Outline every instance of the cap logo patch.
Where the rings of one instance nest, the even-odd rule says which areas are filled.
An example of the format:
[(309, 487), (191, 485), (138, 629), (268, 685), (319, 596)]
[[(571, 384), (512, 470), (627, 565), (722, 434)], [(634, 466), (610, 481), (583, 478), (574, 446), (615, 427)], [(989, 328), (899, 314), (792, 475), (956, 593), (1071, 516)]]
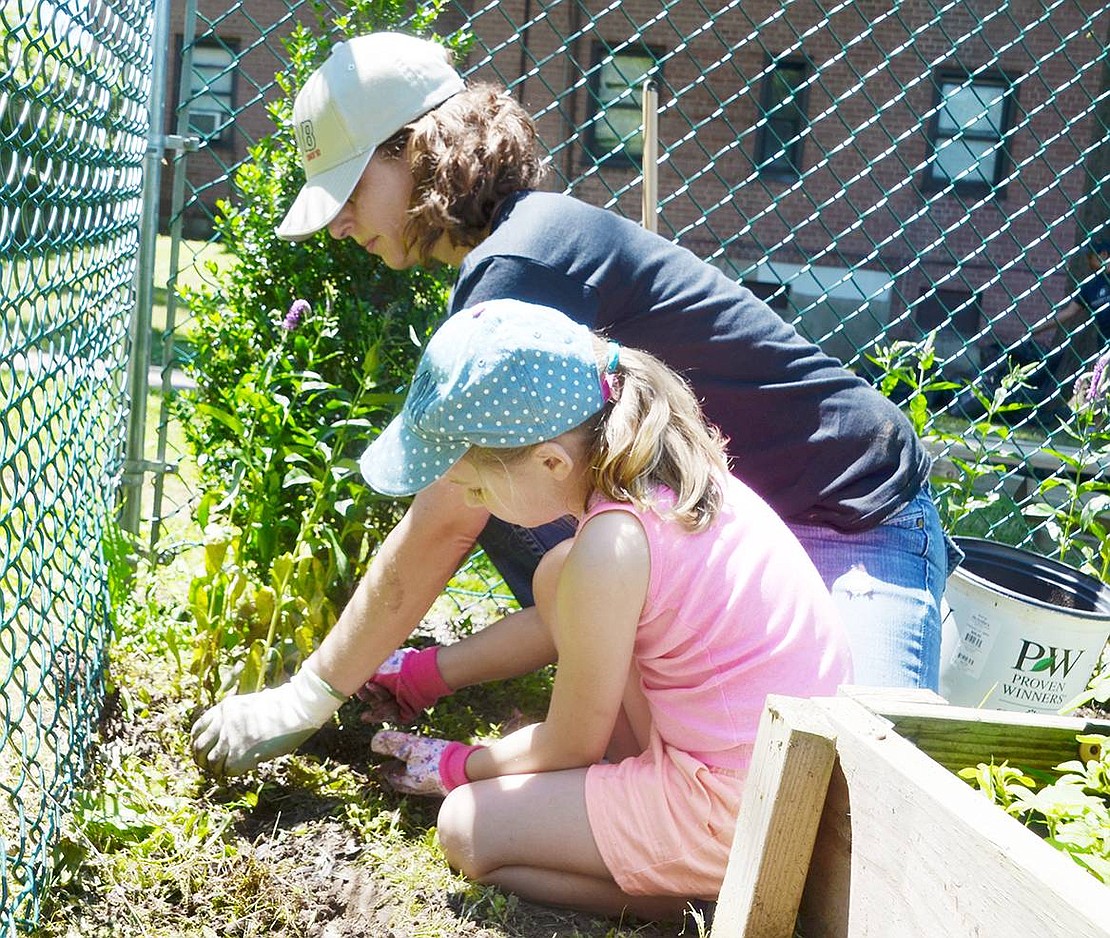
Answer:
[(317, 145), (312, 120), (303, 120), (299, 126), (301, 141), (301, 146), (305, 161), (310, 161), (320, 156), (321, 152)]
[(409, 392), (406, 407), (411, 419), (415, 423), (419, 423), (435, 399), (437, 390), (435, 381), (430, 373), (426, 370), (421, 370), (415, 376)]

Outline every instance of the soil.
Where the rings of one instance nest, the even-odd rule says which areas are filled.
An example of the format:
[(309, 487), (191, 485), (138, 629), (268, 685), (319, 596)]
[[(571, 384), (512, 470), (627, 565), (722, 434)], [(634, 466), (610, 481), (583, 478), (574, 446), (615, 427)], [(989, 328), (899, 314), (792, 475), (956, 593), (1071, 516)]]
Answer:
[[(221, 785), (203, 777), (183, 753), (194, 713), (175, 695), (155, 695), (140, 718), (125, 715), (126, 707), (110, 706), (101, 728), (100, 765), (117, 766), (129, 760), (181, 775), (166, 786), (189, 791), (187, 802), (198, 813), (228, 816), (228, 807), (255, 796), (249, 807), (235, 809), (230, 827), (204, 844), (220, 848), (149, 859), (154, 871), (149, 878), (140, 870), (111, 871), (108, 857), (91, 852), (75, 875), (49, 889), (39, 938), (110, 938), (139, 935), (155, 938), (255, 938), (262, 935), (331, 938), (662, 938), (699, 935), (697, 924), (673, 925), (621, 923), (539, 906), (490, 890), (475, 890), (416, 847), (430, 840), (437, 802), (424, 799), (403, 799), (382, 790), (368, 754), (373, 728), (358, 720), (356, 704), (343, 707), (339, 721), (328, 725), (301, 748), (299, 755), (267, 763), (250, 776)], [(381, 806), (396, 815), (402, 838), (382, 839), (360, 836), (349, 815), (364, 790), (369, 815)], [(1100, 720), (1110, 716), (1103, 707), (1086, 707), (1077, 715)], [(342, 781), (323, 784), (305, 767)]]
[[(152, 853), (148, 870), (114, 867), (104, 845), (84, 853), (83, 865), (48, 890), (39, 938), (100, 938), (145, 935), (155, 938), (254, 938), (261, 935), (331, 938), (589, 938), (697, 936), (694, 925), (626, 924), (534, 905), (500, 893), (471, 886), (414, 846), (430, 840), (437, 802), (383, 793), (367, 755), (373, 728), (359, 722), (354, 704), (343, 707), (338, 724), (329, 724), (301, 748), (297, 756), (275, 760), (246, 777), (222, 785), (201, 776), (184, 753), (193, 714), (181, 700), (166, 696), (150, 700), (141, 718), (127, 717), (122, 706), (112, 707), (102, 725), (102, 743), (96, 760), (103, 766), (120, 766), (130, 760), (181, 776), (166, 783), (169, 790), (184, 788), (190, 811), (228, 817), (228, 808), (256, 795), (257, 801), (231, 812), (231, 826), (196, 850), (165, 856)], [(385, 840), (360, 837), (350, 820), (352, 793), (363, 786), (372, 809), (380, 800), (397, 815), (402, 837)], [(342, 784), (320, 784), (320, 777), (342, 779)]]

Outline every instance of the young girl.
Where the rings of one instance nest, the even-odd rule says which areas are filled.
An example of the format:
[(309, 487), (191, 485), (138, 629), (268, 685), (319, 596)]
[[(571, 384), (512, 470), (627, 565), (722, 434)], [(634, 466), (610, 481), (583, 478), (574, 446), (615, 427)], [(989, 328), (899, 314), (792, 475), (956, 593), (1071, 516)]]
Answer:
[[(830, 596), (804, 550), (776, 514), (728, 470), (722, 439), (702, 419), (696, 400), (679, 376), (648, 354), (605, 342), (559, 312), (513, 300), (500, 300), (458, 312), (428, 342), (402, 413), (367, 450), (361, 466), (370, 484), (386, 494), (411, 494), (443, 477), (469, 501), (510, 522), (533, 527), (568, 515), (577, 520), (576, 535), (544, 555), (535, 575), (536, 625), (559, 661), (547, 718), (482, 747), (385, 730), (374, 736), (374, 751), (401, 759), (385, 769), (388, 781), (405, 792), (446, 795), (437, 825), (447, 860), (468, 876), (535, 900), (609, 915), (628, 910), (644, 918), (676, 918), (689, 898), (715, 899), (723, 877), (760, 713), (768, 692), (827, 696), (850, 677), (847, 646)], [(499, 632), (505, 644), (521, 642), (519, 628)]]

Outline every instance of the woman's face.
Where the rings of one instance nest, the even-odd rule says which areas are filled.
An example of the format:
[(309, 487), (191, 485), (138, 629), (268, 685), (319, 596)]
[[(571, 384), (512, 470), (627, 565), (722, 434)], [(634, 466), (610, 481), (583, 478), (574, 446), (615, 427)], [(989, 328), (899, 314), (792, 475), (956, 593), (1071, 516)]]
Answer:
[(375, 153), (348, 200), (335, 218), (328, 225), (329, 234), (337, 240), (351, 238), (370, 254), (378, 256), (389, 267), (396, 270), (408, 269), (418, 263), (419, 258), (414, 249), (406, 247), (403, 235), (412, 193), (413, 181), (407, 160), (387, 158), (380, 151)]

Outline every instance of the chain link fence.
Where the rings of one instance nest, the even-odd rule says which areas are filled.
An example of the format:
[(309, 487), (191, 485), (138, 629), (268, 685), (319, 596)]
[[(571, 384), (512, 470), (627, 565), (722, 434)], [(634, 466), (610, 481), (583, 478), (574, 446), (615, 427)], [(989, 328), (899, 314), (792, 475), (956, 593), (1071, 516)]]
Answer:
[[(896, 387), (938, 455), (938, 483), (956, 466), (989, 467), (963, 504), (976, 509), (951, 519), (963, 529), (1049, 552), (1059, 543), (1060, 512), (1069, 499), (1099, 517), (1107, 450), (1058, 429), (1072, 420), (1076, 390), (1108, 344), (1094, 316), (1103, 276), (1089, 266), (1089, 247), (1107, 236), (1110, 4), (1089, 0), (853, 0), (744, 0), (587, 3), (566, 0), (441, 1), (438, 29), (472, 36), (465, 74), (507, 86), (534, 115), (559, 188), (639, 220), (646, 165), (657, 170), (658, 203), (645, 209), (656, 229), (742, 280), (813, 340), (877, 383), (900, 370), (909, 380)], [(177, 290), (209, 280), (228, 259), (210, 236), (218, 199), (235, 199), (235, 175), (253, 142), (274, 129), (267, 108), (281, 93), (274, 76), (287, 65), (284, 41), (298, 25), (338, 37), (339, 0), (196, 0), (152, 5), (144, 0), (0, 0), (0, 407), (4, 432), (0, 444), (0, 693), (5, 719), (0, 762), (0, 889), (6, 934), (29, 927), (35, 916), (53, 833), (84, 761), (90, 728), (99, 710), (108, 606), (104, 540), (119, 479), (136, 528), (158, 546), (175, 515), (188, 515), (194, 495), (172, 473), (180, 458), (170, 415), (193, 324)], [(156, 443), (145, 449), (147, 353), (160, 370)], [(658, 89), (658, 153), (641, 132), (644, 79)], [(1004, 377), (1015, 364), (1025, 369), (1009, 410), (991, 413)], [(145, 239), (144, 217), (160, 207), (165, 240)], [(138, 394), (125, 428), (125, 376)], [(477, 578), (462, 592), (483, 597), (494, 585)], [(128, 323), (138, 323), (129, 373)], [(985, 415), (1002, 429), (975, 434)], [(164, 121), (170, 135), (147, 136)]]
[(54, 836), (84, 769), (89, 743), (101, 710), (109, 612), (104, 545), (122, 469), (127, 337), (136, 260), (151, 67), (151, 11), (146, 0), (117, 0), (99, 4), (0, 2), (0, 715), (0, 935), (28, 930), (36, 918)]
[[(645, 157), (657, 170), (656, 229), (742, 280), (816, 343), (877, 383), (893, 368), (916, 376), (892, 392), (925, 405), (922, 428), (938, 458), (938, 479), (954, 478), (953, 460), (994, 468), (977, 504), (994, 506), (962, 516), (961, 530), (1051, 551), (1062, 496), (1047, 479), (1094, 480), (1105, 470), (1106, 457), (1057, 432), (1080, 382), (1108, 343), (1088, 308), (1071, 305), (1085, 281), (1088, 292), (1105, 282), (1088, 265), (1088, 247), (1106, 235), (1108, 41), (1110, 7), (1082, 0), (998, 3), (876, 0), (702, 3), (692, 0), (590, 4), (566, 1), (442, 2), (439, 30), (466, 30), (474, 39), (463, 68), (470, 79), (504, 83), (535, 116), (559, 188), (638, 220), (644, 180), (641, 102), (644, 78), (658, 87), (658, 153)], [(252, 141), (273, 129), (265, 107), (279, 93), (272, 76), (283, 64), (283, 40), (297, 23), (326, 33), (343, 6), (319, 2), (235, 4), (190, 0), (173, 27), (183, 53), (170, 125), (200, 148), (177, 156), (164, 187), (165, 222), (174, 236), (163, 349), (165, 401), (172, 395), (173, 347), (187, 355), (189, 318), (175, 303), (174, 279), (205, 279), (204, 245), (218, 198), (234, 198), (234, 175)], [(157, 542), (165, 520), (188, 506), (162, 498), (163, 473), (155, 473), (151, 543)], [(1005, 376), (1019, 366), (1024, 380), (1006, 399), (1012, 409), (990, 414)], [(163, 409), (156, 466), (177, 459), (167, 436), (170, 409)], [(960, 439), (985, 416), (1003, 428), (973, 445)]]

